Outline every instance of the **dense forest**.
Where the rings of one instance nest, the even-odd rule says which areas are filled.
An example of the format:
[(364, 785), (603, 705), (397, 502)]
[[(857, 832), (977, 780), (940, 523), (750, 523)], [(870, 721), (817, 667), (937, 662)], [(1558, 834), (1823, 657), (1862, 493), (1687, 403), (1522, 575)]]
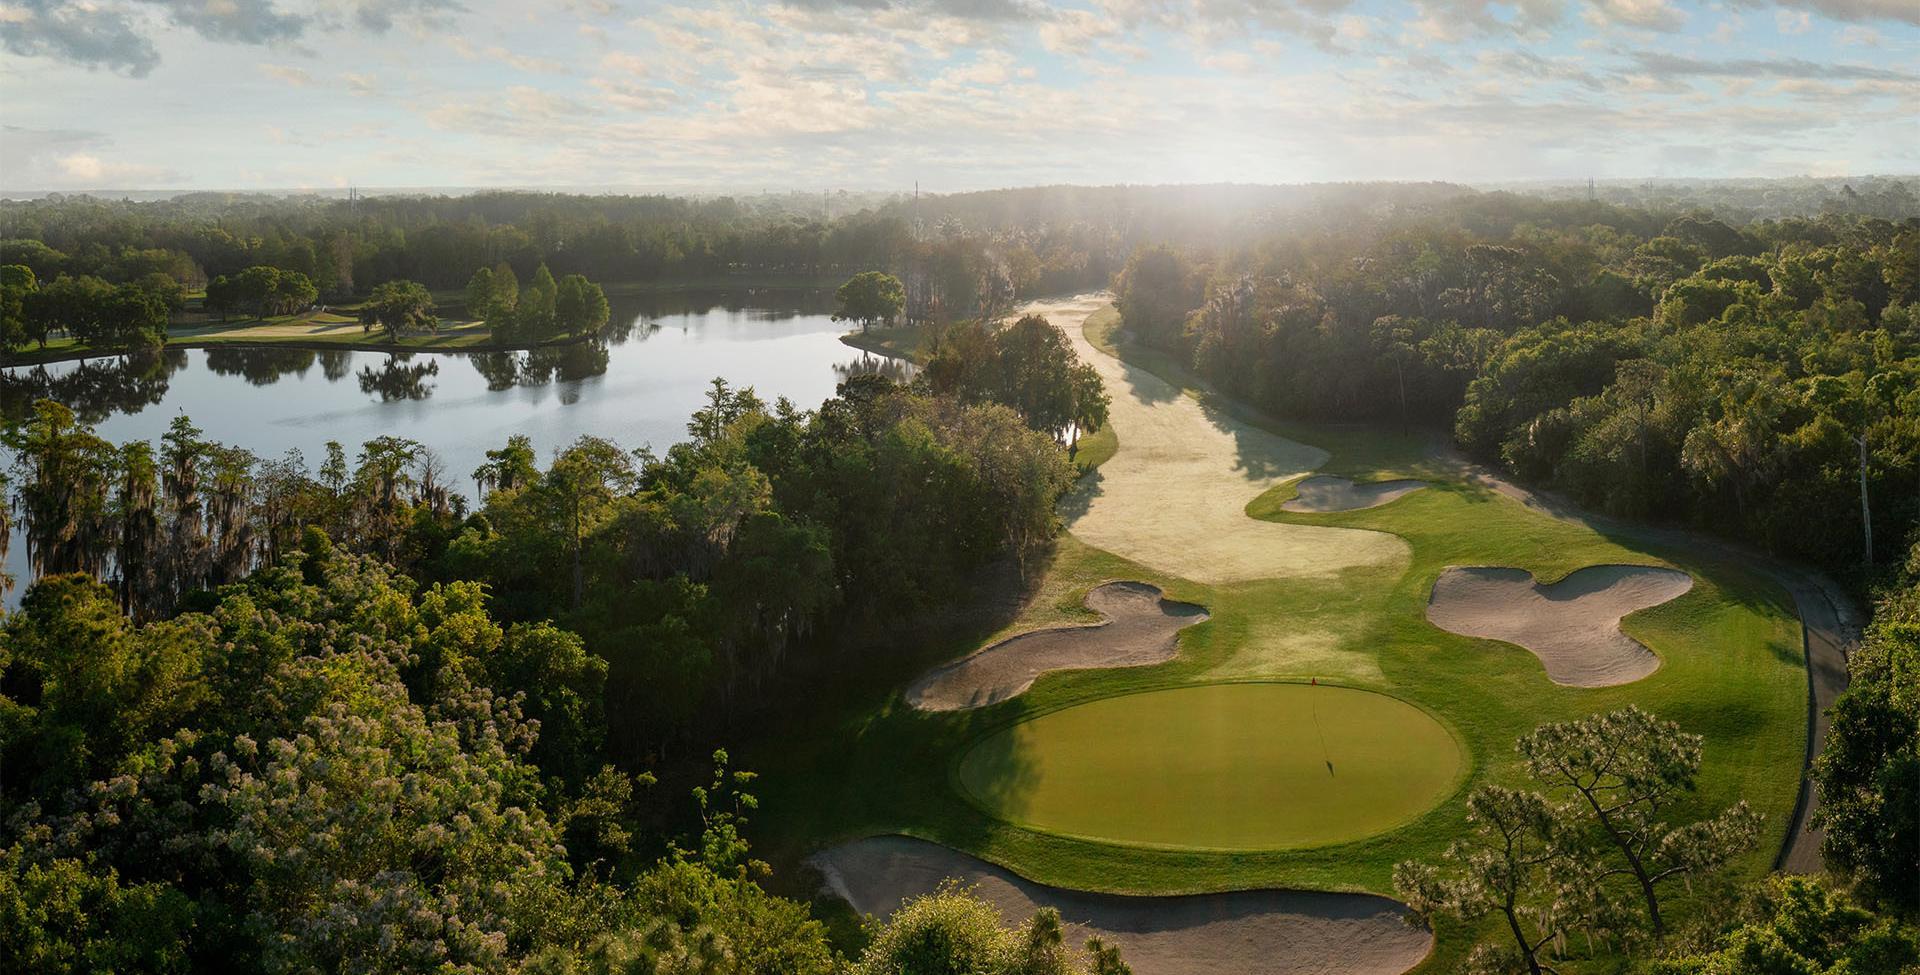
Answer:
[(1905, 550), (1920, 503), (1920, 406), (1914, 382), (1920, 368), (1920, 217), (1891, 220), (1839, 213), (1734, 226), (1706, 215), (1491, 195), (1334, 222), (1283, 220), (1256, 242), (1229, 248), (1154, 247), (1135, 253), (1118, 281), (1119, 302), (1132, 335), (1177, 357), (1220, 386), (1282, 416), (1428, 426), (1442, 416), (1464, 452), (1599, 511), (1695, 524), (1830, 567), (1886, 564)]

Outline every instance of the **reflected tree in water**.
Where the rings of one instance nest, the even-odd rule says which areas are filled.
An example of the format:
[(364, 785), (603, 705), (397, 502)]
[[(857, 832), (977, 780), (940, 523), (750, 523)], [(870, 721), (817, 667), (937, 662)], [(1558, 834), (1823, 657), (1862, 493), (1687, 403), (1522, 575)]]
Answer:
[(838, 382), (843, 383), (852, 378), (868, 376), (877, 376), (899, 384), (909, 383), (918, 373), (918, 368), (907, 360), (884, 356), (863, 355), (857, 360), (833, 365)]
[(324, 377), (331, 382), (337, 382), (347, 377), (352, 369), (353, 353), (345, 350), (330, 350), (317, 353)]
[(86, 360), (63, 370), (41, 366), (0, 372), (0, 415), (9, 422), (21, 422), (31, 414), (34, 402), (43, 399), (57, 401), (73, 411), (81, 422), (93, 425), (116, 413), (134, 413), (163, 401), (172, 375), (185, 367), (188, 360), (183, 350), (159, 350), (151, 352)]
[(287, 374), (303, 374), (315, 363), (316, 353), (310, 350), (283, 348), (232, 348), (214, 347), (206, 351), (206, 364), (209, 370), (218, 375), (243, 377), (249, 384), (256, 386), (271, 385)]
[(411, 363), (412, 353), (391, 355), (379, 369), (370, 366), (362, 367), (358, 380), (362, 392), (377, 396), (383, 402), (410, 400), (424, 400), (430, 397), (435, 387), (429, 380), (438, 375), (439, 363), (432, 359), (419, 363)]
[(476, 353), (468, 357), (476, 370), (486, 382), (490, 391), (501, 391), (516, 387), (536, 387), (555, 382), (575, 382), (604, 374), (609, 366), (610, 353), (606, 343), (597, 340), (544, 347), (522, 352)]

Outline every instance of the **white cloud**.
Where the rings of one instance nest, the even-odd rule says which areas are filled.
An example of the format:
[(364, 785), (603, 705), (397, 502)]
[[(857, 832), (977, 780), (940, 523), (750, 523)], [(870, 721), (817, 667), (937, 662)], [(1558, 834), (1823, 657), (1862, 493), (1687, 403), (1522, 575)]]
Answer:
[(1588, 21), (1598, 26), (1615, 25), (1661, 31), (1676, 31), (1686, 23), (1686, 15), (1666, 0), (1591, 0), (1586, 16)]
[(260, 63), (255, 66), (265, 75), (295, 87), (312, 87), (316, 82), (315, 78), (305, 70), (294, 66), (271, 63)]

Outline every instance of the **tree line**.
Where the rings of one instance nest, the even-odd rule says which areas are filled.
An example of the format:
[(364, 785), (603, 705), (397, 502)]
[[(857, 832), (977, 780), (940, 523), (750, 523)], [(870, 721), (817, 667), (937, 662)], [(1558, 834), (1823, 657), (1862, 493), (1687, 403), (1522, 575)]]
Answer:
[(1210, 380), (1280, 415), (1320, 419), (1370, 419), (1406, 427), (1417, 417), (1451, 416), (1451, 433), (1466, 453), (1601, 511), (1685, 521), (1831, 567), (1884, 564), (1901, 551), (1920, 507), (1920, 403), (1913, 392), (1920, 351), (1920, 219), (1888, 220), (1835, 213), (1733, 226), (1699, 213), (1674, 216), (1598, 204), (1489, 196), (1348, 225), (1299, 222), (1243, 248), (1211, 252), (1163, 246), (1137, 251), (1118, 279), (1119, 303), (1130, 333), (1181, 358)]

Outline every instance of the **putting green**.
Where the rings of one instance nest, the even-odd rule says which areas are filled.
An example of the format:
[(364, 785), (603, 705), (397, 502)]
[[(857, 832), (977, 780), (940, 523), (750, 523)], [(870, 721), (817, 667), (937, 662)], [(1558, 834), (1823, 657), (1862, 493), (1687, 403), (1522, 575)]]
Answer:
[(1119, 695), (1040, 715), (991, 734), (972, 747), (961, 759), (957, 778), (968, 797), (999, 818), (1046, 832), (1113, 842), (1179, 847), (1243, 850), (1320, 846), (1372, 836), (1408, 822), (1446, 798), (1459, 780), (1466, 756), (1452, 735), (1423, 710), (1384, 694), (1334, 686), (1285, 683), (1227, 683)]

